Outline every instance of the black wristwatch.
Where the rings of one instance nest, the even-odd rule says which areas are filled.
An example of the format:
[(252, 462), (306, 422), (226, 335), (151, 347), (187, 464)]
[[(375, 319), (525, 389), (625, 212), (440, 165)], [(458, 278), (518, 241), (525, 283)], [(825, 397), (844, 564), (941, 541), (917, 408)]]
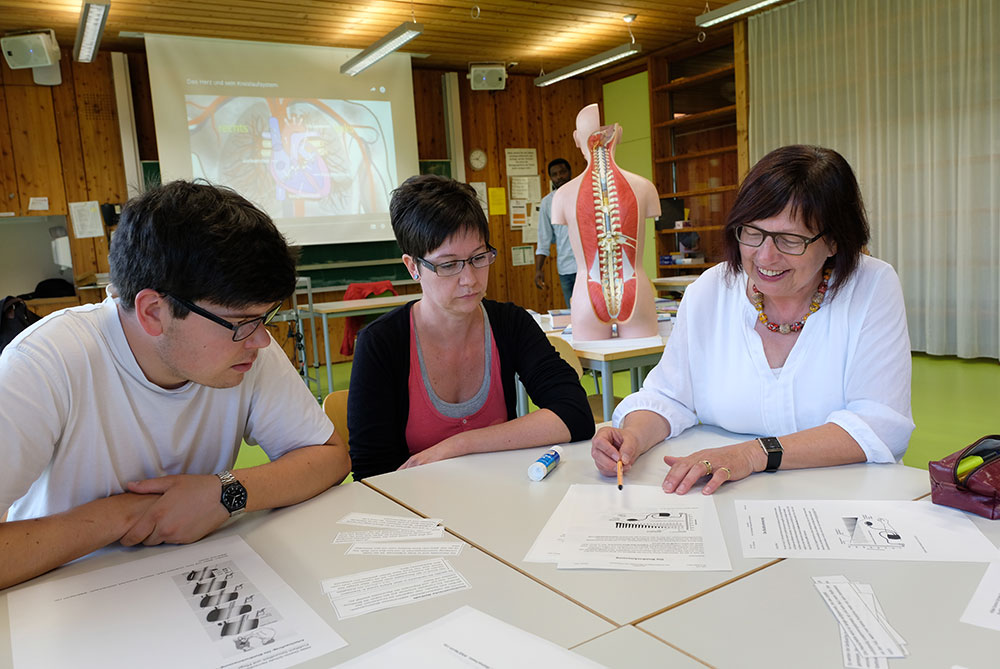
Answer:
[(247, 503), (247, 490), (228, 469), (216, 474), (222, 483), (221, 496), (221, 503), (230, 514), (230, 518), (245, 512), (245, 508)]
[(777, 471), (781, 463), (783, 452), (783, 448), (777, 437), (762, 437), (757, 439), (767, 456), (767, 463), (764, 471), (769, 472), (773, 472)]

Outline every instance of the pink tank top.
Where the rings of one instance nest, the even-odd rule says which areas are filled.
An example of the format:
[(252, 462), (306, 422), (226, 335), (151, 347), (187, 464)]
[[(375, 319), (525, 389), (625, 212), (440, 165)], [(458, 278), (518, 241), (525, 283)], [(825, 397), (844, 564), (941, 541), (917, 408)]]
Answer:
[[(487, 321), (484, 325), (490, 336), (489, 386), (486, 399), (478, 409), (472, 409), (468, 415), (448, 416), (439, 411), (430, 395), (433, 391), (425, 381), (418, 350), (418, 343), (411, 311), (410, 320), (410, 368), (408, 380), (409, 411), (405, 435), (409, 453), (414, 454), (433, 446), (447, 438), (459, 433), (506, 422), (507, 412), (503, 391), (498, 351)], [(438, 404), (448, 404), (441, 400), (434, 395)], [(453, 404), (448, 406), (460, 408)]]

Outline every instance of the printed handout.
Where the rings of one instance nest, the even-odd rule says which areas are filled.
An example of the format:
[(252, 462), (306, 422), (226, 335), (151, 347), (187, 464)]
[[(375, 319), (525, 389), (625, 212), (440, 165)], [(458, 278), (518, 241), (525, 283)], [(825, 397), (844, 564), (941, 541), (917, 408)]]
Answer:
[(323, 590), (329, 598), (338, 619), (350, 618), (385, 609), (412, 603), (470, 588), (468, 581), (443, 558), (438, 558), (367, 571), (322, 581)]
[(123, 564), (57, 580), (49, 580), (12, 591), (8, 594), (13, 662), (17, 667), (64, 667), (104, 669), (111, 667), (170, 667), (239, 669), (253, 667), (276, 669), (292, 666), (348, 645), (239, 537), (204, 541)]
[(434, 519), (415, 517), (386, 515), (356, 512), (351, 512), (339, 520), (337, 524), (343, 524), (385, 529), (397, 529), (430, 530), (441, 524), (441, 519)]
[(961, 622), (994, 630), (1000, 631), (1000, 563), (995, 562), (989, 564), (979, 584), (961, 618)]
[(784, 557), (838, 559), (985, 562), (1000, 560), (1000, 553), (963, 512), (924, 501), (802, 500), (735, 500), (744, 556), (750, 558), (780, 558)]
[(731, 565), (713, 499), (709, 496), (695, 495), (684, 497), (665, 494), (659, 486), (627, 485), (622, 491), (611, 485), (577, 485), (571, 486), (543, 529), (524, 561), (556, 563), (562, 569), (693, 570), (730, 570)]
[(871, 586), (867, 584), (851, 582), (844, 576), (813, 577), (813, 583), (839, 624), (842, 652), (845, 669), (888, 669), (887, 658), (900, 658), (907, 656), (906, 642), (898, 632), (889, 625), (884, 612)]

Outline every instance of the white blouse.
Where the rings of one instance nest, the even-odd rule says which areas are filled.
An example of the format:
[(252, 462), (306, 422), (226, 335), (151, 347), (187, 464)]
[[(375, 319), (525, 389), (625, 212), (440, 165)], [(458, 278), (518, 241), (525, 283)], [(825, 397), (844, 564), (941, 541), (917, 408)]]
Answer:
[(910, 404), (911, 356), (901, 285), (891, 265), (863, 255), (855, 274), (808, 319), (778, 375), (769, 367), (761, 340), (754, 328), (758, 314), (746, 296), (747, 276), (742, 272), (734, 280), (723, 263), (710, 269), (687, 289), (661, 360), (646, 379), (641, 390), (624, 399), (614, 412), (613, 424), (619, 427), (628, 412), (650, 410), (669, 420), (672, 438), (699, 421), (737, 433), (778, 437), (828, 423), (838, 424), (855, 439), (871, 462), (894, 462), (902, 458), (914, 427)]

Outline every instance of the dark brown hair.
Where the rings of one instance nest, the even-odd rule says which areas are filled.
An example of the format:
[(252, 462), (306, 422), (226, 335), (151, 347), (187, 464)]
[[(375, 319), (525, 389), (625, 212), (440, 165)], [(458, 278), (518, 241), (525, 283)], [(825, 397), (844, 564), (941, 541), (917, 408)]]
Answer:
[(834, 271), (830, 284), (831, 295), (851, 276), (858, 266), (860, 255), (869, 240), (869, 227), (861, 194), (855, 175), (846, 160), (836, 151), (816, 146), (792, 145), (776, 149), (766, 155), (750, 170), (739, 191), (726, 223), (724, 241), (725, 258), (731, 275), (738, 275), (742, 269), (740, 246), (735, 236), (736, 227), (778, 215), (790, 204), (792, 215), (800, 218), (813, 235), (825, 230), (827, 242), (835, 244), (837, 252), (826, 262)]
[(433, 175), (412, 176), (393, 191), (390, 203), (390, 220), (398, 244), (404, 254), (422, 258), (435, 250), (457, 233), (468, 232), (480, 235), (485, 243), (489, 243), (489, 231), (487, 221), (474, 189), (469, 185), (444, 177)]

